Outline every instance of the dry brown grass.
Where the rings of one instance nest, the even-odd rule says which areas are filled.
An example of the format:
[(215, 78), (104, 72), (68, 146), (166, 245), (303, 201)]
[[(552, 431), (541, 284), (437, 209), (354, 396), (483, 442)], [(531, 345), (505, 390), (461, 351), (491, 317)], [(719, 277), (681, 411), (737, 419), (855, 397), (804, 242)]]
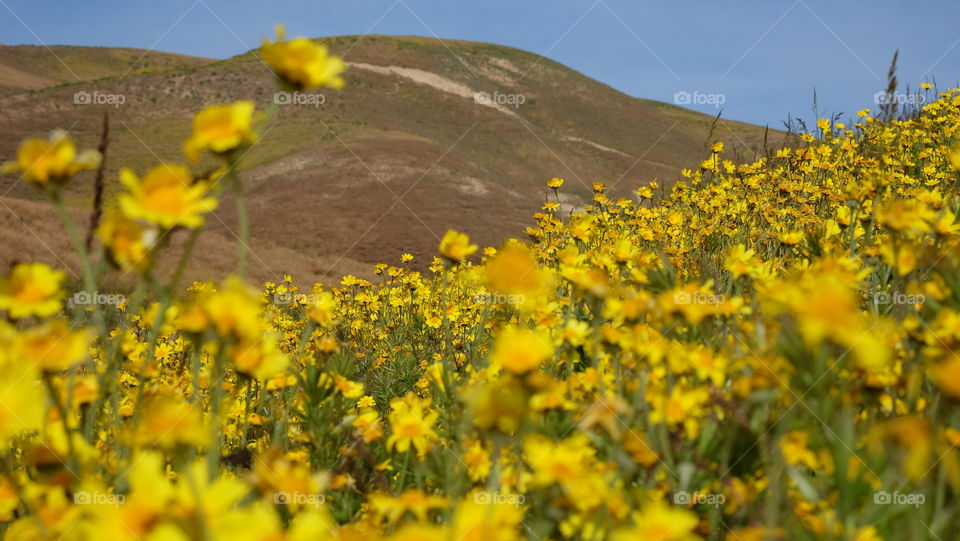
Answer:
[[(67, 271), (71, 282), (79, 284), (80, 278), (79, 261), (71, 246), (66, 233), (50, 204), (9, 198), (0, 199), (0, 272), (19, 262), (42, 262)], [(285, 271), (308, 281), (328, 283), (338, 282), (343, 275), (349, 274), (369, 278), (372, 274), (370, 265), (347, 258), (321, 257), (257, 240), (251, 243), (251, 252), (248, 276), (253, 282), (277, 281)], [(201, 234), (192, 259), (186, 270), (184, 283), (188, 284), (195, 280), (220, 280), (236, 268), (237, 240), (214, 230), (207, 230)], [(158, 259), (158, 275), (167, 276), (174, 270), (176, 254), (180, 253), (187, 236), (185, 231), (176, 231), (170, 234), (169, 244)], [(132, 287), (135, 277), (116, 271), (111, 271), (105, 276), (104, 289), (126, 291)], [(74, 209), (72, 214), (81, 224), (85, 224), (89, 213)]]
[[(302, 270), (304, 279), (342, 270), (338, 261), (395, 262), (404, 251), (414, 254), (421, 269), (435, 253), (439, 237), (449, 228), (462, 229), (482, 245), (498, 245), (504, 238), (520, 235), (547, 195), (544, 182), (555, 175), (567, 178), (568, 208), (579, 206), (591, 198), (590, 183), (601, 180), (612, 186), (611, 195), (631, 197), (636, 188), (654, 179), (669, 185), (682, 167), (698, 165), (714, 121), (711, 117), (666, 104), (632, 98), (554, 62), (523, 51), (480, 43), (371, 36), (326, 39), (332, 50), (352, 62), (383, 68), (349, 70), (347, 92), (326, 91), (327, 103), (320, 108), (285, 106), (244, 161), (241, 174), (248, 186), (254, 253), (252, 270)], [(180, 143), (189, 132), (192, 113), (211, 103), (253, 98), (264, 109), (273, 101), (274, 83), (270, 74), (252, 54), (206, 65), (191, 61), (182, 67), (42, 90), (0, 98), (0, 157), (12, 156), (22, 138), (65, 127), (85, 146), (97, 145), (104, 107), (73, 105), (73, 94), (79, 90), (124, 93), (127, 103), (111, 111), (112, 133), (106, 179), (107, 198), (118, 190), (117, 171), (122, 164), (142, 171), (162, 160), (182, 161)], [(211, 269), (230, 268), (218, 259), (234, 257), (219, 245), (232, 245), (234, 216), (228, 199), (209, 220), (210, 238), (203, 251)], [(763, 128), (721, 120), (714, 134), (747, 159), (761, 151)], [(524, 94), (527, 103), (510, 113), (473, 103), (472, 91)], [(91, 177), (83, 177), (68, 188), (71, 204), (87, 209), (93, 192)], [(0, 192), (16, 198), (35, 198), (33, 191), (8, 175), (0, 178)], [(203, 172), (213, 161), (196, 166)]]

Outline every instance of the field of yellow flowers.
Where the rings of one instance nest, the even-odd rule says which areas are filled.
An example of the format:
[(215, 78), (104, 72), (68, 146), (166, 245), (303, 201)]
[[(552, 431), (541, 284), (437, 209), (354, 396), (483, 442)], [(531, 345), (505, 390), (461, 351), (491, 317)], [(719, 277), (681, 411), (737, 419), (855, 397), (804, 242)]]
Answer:
[[(378, 265), (374, 282), (346, 276), (339, 285), (300, 286), (288, 275), (257, 290), (244, 282), (244, 243), (236, 275), (219, 284), (195, 283), (184, 293), (179, 281), (194, 242), (177, 255), (164, 253), (166, 237), (176, 227), (198, 232), (224, 189), (243, 207), (243, 186), (234, 169), (270, 110), (259, 114), (251, 101), (210, 107), (198, 113), (183, 151), (189, 161), (213, 154), (224, 167), (200, 179), (186, 165), (162, 164), (144, 173), (122, 170), (123, 193), (109, 206), (90, 250), (59, 194), (75, 173), (100, 166), (97, 151), (80, 152), (64, 133), (24, 142), (16, 159), (3, 166), (44, 192), (59, 212), (84, 264), (82, 290), (66, 291), (65, 273), (41, 264), (18, 263), (0, 284), (0, 524), (7, 540), (491, 541), (566, 539), (629, 541), (876, 540), (955, 539), (960, 525), (960, 266), (959, 249), (960, 91), (949, 91), (907, 119), (879, 119), (864, 109), (853, 126), (825, 119), (800, 144), (750, 164), (735, 165), (716, 142), (708, 159), (668, 191), (653, 184), (638, 190), (636, 199), (610, 199), (596, 182), (591, 206), (563, 217), (558, 213), (562, 178), (547, 182), (552, 195), (523, 240), (479, 251), (464, 234), (448, 231), (427, 274), (412, 270), (406, 255), (395, 265)], [(344, 63), (308, 39), (284, 40), (283, 34), (260, 50), (284, 90), (343, 85)], [(94, 295), (108, 264), (141, 277), (126, 303), (77, 302)], [(152, 272), (157, 257), (180, 258), (176, 273), (162, 280)]]

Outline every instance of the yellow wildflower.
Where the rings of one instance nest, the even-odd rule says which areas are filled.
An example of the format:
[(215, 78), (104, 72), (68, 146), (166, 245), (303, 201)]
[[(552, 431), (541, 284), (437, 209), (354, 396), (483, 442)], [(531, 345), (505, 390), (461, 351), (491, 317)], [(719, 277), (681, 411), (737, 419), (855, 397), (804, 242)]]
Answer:
[(56, 130), (46, 139), (33, 138), (25, 140), (19, 148), (16, 161), (4, 162), (0, 168), (0, 173), (21, 173), (24, 180), (44, 187), (50, 183), (62, 183), (79, 172), (99, 167), (102, 157), (97, 150), (85, 150), (78, 155), (74, 141), (63, 130)]
[(749, 274), (753, 268), (759, 266), (760, 262), (755, 256), (756, 254), (754, 250), (748, 250), (744, 245), (740, 244), (732, 247), (725, 261), (725, 268), (736, 278)]
[(330, 55), (326, 46), (302, 37), (285, 41), (285, 27), (279, 23), (276, 27), (277, 40), (274, 44), (264, 39), (261, 50), (261, 57), (290, 87), (300, 89), (326, 86), (340, 90), (346, 83), (341, 76), (347, 65), (341, 58)]
[(61, 309), (61, 299), (64, 295), (60, 288), (65, 278), (65, 273), (54, 270), (42, 263), (25, 263), (14, 266), (9, 276), (0, 279), (0, 310), (6, 310), (11, 318), (22, 318), (32, 316), (38, 316), (43, 317), (52, 315)]
[(461, 502), (453, 516), (453, 538), (462, 541), (519, 541), (525, 537), (520, 530), (524, 514), (523, 509), (518, 505), (493, 499), (491, 494), (479, 491), (470, 494)]
[(103, 245), (107, 248), (107, 252), (111, 262), (120, 269), (142, 269), (148, 260), (147, 255), (157, 237), (156, 230), (146, 228), (136, 221), (129, 218), (119, 211), (113, 210), (108, 211), (98, 228), (97, 235)]
[(125, 168), (120, 170), (120, 180), (129, 191), (118, 198), (121, 209), (127, 217), (134, 219), (142, 219), (164, 228), (179, 226), (195, 228), (204, 224), (204, 214), (216, 208), (217, 199), (205, 196), (209, 189), (208, 185), (203, 182), (194, 183), (188, 169), (180, 165), (162, 164), (152, 169), (141, 179), (132, 171)]
[[(42, 425), (46, 408), (46, 398), (42, 386), (38, 382), (39, 372), (36, 366), (25, 362), (11, 354), (12, 345), (0, 335), (0, 450), (6, 451), (11, 438), (24, 433), (39, 429)], [(0, 333), (5, 332), (0, 328)]]
[(612, 541), (633, 541), (646, 540), (669, 541), (698, 541), (702, 538), (693, 533), (699, 522), (695, 513), (688, 510), (670, 507), (660, 502), (656, 502), (646, 506), (635, 515), (633, 527), (614, 531), (611, 537)]
[(520, 374), (536, 369), (553, 354), (553, 347), (549, 338), (541, 333), (527, 329), (515, 328), (511, 327), (506, 329), (498, 336), (490, 357), (491, 363), (497, 367), (501, 367), (511, 373)]
[(288, 362), (286, 355), (280, 350), (277, 338), (270, 333), (255, 340), (248, 340), (231, 347), (229, 356), (236, 370), (241, 373), (259, 380), (263, 380), (280, 374), (286, 369)]
[(465, 234), (456, 231), (451, 229), (447, 231), (440, 243), (439, 250), (440, 254), (449, 260), (455, 263), (461, 263), (477, 251), (478, 246), (470, 243), (469, 237)]
[(427, 494), (420, 490), (413, 489), (404, 491), (398, 497), (393, 497), (383, 494), (372, 494), (369, 499), (371, 506), (379, 516), (387, 519), (390, 524), (396, 524), (406, 513), (410, 513), (420, 522), (428, 522), (430, 511), (447, 508), (448, 502), (447, 498)]
[(390, 404), (392, 410), (388, 417), (391, 429), (391, 434), (387, 440), (387, 446), (397, 452), (404, 453), (412, 446), (416, 449), (418, 456), (422, 458), (432, 447), (434, 442), (438, 437), (433, 428), (439, 416), (437, 412), (430, 409), (431, 400), (422, 400), (415, 397), (412, 393), (408, 393), (405, 397), (393, 399)]
[(66, 321), (58, 319), (47, 322), (41, 326), (27, 331), (23, 334), (20, 346), (20, 355), (28, 362), (38, 367), (42, 370), (54, 372), (65, 370), (72, 365), (83, 360), (87, 355), (87, 350), (90, 340), (90, 334), (85, 330), (73, 330)]
[(208, 434), (201, 412), (183, 398), (172, 391), (165, 390), (145, 398), (142, 417), (136, 431), (136, 440), (139, 445), (150, 447), (155, 446), (171, 449), (180, 444), (197, 447), (205, 446)]
[(215, 154), (225, 154), (247, 143), (255, 142), (257, 138), (253, 125), (255, 106), (252, 101), (240, 101), (230, 104), (210, 106), (196, 114), (193, 120), (193, 133), (184, 143), (183, 152), (190, 161), (198, 161), (201, 152), (209, 151)]

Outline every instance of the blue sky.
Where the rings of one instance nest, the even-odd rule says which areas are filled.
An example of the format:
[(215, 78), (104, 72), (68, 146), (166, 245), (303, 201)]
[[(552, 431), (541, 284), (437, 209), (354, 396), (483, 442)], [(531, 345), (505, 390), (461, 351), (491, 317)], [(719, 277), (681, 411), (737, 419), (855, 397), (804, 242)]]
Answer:
[(812, 119), (812, 95), (815, 87), (821, 112), (851, 114), (858, 109), (874, 106), (874, 93), (885, 87), (886, 72), (895, 49), (900, 49), (899, 80), (914, 87), (934, 77), (942, 89), (960, 82), (960, 1), (934, 0), (920, 3), (903, 0), (716, 0), (712, 1), (570, 0), (292, 0), (270, 2), (262, 0), (0, 0), (0, 42), (7, 44), (61, 44), (139, 47), (224, 59), (257, 46), (276, 21), (286, 23), (290, 35), (320, 36), (366, 34), (416, 35), (492, 42), (521, 48), (554, 59), (633, 96), (673, 102), (678, 92), (688, 92), (692, 108), (715, 115), (722, 100), (723, 117), (779, 127), (788, 114)]

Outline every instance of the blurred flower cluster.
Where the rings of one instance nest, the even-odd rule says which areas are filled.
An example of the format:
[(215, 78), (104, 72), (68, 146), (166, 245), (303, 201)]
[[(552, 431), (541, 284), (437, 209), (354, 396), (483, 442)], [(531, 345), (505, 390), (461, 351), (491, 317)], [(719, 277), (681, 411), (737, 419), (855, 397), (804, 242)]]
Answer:
[[(96, 251), (88, 254), (69, 213), (61, 213), (84, 263), (84, 291), (96, 291), (107, 262), (141, 277), (128, 302), (117, 305), (71, 303), (65, 273), (42, 264), (17, 264), (0, 285), (0, 520), (6, 539), (374, 541), (568, 539), (629, 541), (805, 539), (896, 540), (952, 537), (960, 520), (960, 258), (959, 246), (960, 92), (952, 90), (911, 118), (881, 123), (864, 110), (852, 126), (826, 119), (794, 146), (749, 164), (725, 160), (723, 144), (669, 189), (650, 182), (629, 199), (612, 199), (598, 182), (591, 204), (561, 216), (559, 203), (547, 202), (524, 239), (481, 250), (463, 233), (448, 231), (426, 273), (413, 270), (411, 255), (374, 268), (374, 281), (347, 276), (338, 284), (299, 286), (290, 275), (257, 289), (243, 282), (243, 268), (222, 283), (178, 284), (193, 244), (189, 241), (170, 280), (157, 278), (153, 266), (171, 229), (199, 231), (225, 183), (244, 193), (234, 167), (256, 138), (262, 118), (251, 101), (213, 106), (198, 113), (183, 151), (191, 162), (209, 152), (223, 167), (199, 178), (184, 164), (160, 164), (141, 176), (125, 168), (120, 175), (124, 189), (98, 229)], [(29, 139), (5, 171), (20, 171), (62, 209), (58, 187), (101, 161), (59, 132), (49, 140)], [(263, 55), (285, 88), (342, 85), (343, 63), (310, 40), (283, 41), (264, 44)], [(555, 177), (546, 186), (557, 195), (565, 181)]]

